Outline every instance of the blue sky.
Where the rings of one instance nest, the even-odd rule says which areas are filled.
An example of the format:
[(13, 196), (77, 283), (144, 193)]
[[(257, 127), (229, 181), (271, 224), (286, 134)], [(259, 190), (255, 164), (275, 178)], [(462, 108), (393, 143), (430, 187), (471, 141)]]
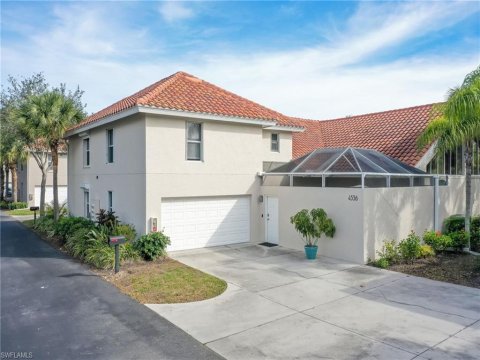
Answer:
[(42, 70), (51, 84), (66, 83), (70, 88), (79, 85), (85, 92), (84, 98), (89, 112), (94, 112), (176, 71), (185, 71), (286, 114), (317, 119), (323, 119), (430, 103), (443, 100), (448, 89), (461, 83), (463, 76), (480, 64), (480, 2), (419, 1), (415, 2), (345, 2), (246, 2), (162, 2), (148, 1), (126, 2), (113, 1), (107, 2), (2, 2), (1, 20), (2, 38), (1, 47), (2, 85), (8, 74), (25, 77)]

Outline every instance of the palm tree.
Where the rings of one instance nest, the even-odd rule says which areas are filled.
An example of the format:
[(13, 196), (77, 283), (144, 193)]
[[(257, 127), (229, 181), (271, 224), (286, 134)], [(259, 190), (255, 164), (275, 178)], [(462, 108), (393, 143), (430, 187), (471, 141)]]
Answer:
[(15, 136), (15, 134), (5, 131), (2, 135), (2, 140), (0, 146), (0, 156), (2, 160), (11, 174), (12, 178), (12, 198), (13, 202), (18, 202), (18, 187), (17, 168), (17, 164), (21, 163), (27, 158), (28, 154), (25, 144), (22, 138)]
[[(470, 225), (472, 209), (472, 193), (471, 188), (472, 160), (473, 148), (474, 142), (480, 140), (480, 66), (466, 76), (461, 86), (450, 89), (446, 102), (437, 106), (433, 112), (440, 115), (430, 122), (424, 131), (417, 140), (417, 144), (420, 149), (436, 141), (436, 154), (442, 154), (448, 150), (453, 150), (463, 145), (464, 149), (465, 171), (465, 192), (466, 196), (465, 219), (465, 232), (470, 234)], [(470, 243), (467, 244), (468, 250), (470, 249)]]
[(54, 219), (57, 220), (59, 211), (58, 196), (58, 159), (59, 149), (64, 143), (63, 137), (66, 130), (71, 126), (79, 122), (83, 117), (83, 109), (74, 100), (58, 90), (52, 90), (39, 95), (35, 95), (28, 98), (20, 107), (19, 113), (20, 117), (24, 118), (26, 126), (32, 130), (38, 140), (42, 141), (47, 144), (50, 150), (52, 158), (53, 178)]

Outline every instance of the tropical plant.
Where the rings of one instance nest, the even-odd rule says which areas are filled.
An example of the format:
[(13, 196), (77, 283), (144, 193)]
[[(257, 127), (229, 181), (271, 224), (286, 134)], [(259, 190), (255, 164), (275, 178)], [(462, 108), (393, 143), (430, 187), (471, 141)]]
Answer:
[(137, 234), (135, 229), (133, 225), (127, 224), (122, 224), (118, 223), (114, 228), (112, 231), (112, 235), (119, 235), (124, 236), (127, 242), (133, 242), (136, 238)]
[[(2, 88), (1, 97), (1, 102), (2, 130), (4, 134), (14, 132), (17, 141), (21, 141), (24, 146), (26, 151), (33, 157), (40, 168), (42, 175), (40, 201), (40, 216), (44, 215), (46, 177), (47, 177), (49, 149), (43, 142), (37, 140), (35, 133), (36, 128), (32, 126), (29, 131), (22, 118), (19, 117), (18, 110), (21, 104), (27, 100), (31, 95), (39, 95), (47, 91), (48, 85), (42, 73), (37, 73), (28, 78), (17, 79), (11, 76), (6, 77), (8, 86)], [(2, 197), (5, 187), (5, 181), (3, 177), (1, 179)], [(2, 174), (10, 172), (8, 168), (3, 171), (4, 167), (2, 165)], [(22, 158), (19, 158), (17, 162), (21, 162)]]
[(384, 243), (381, 250), (376, 252), (380, 260), (381, 259), (385, 259), (386, 262), (390, 265), (400, 262), (401, 258), (399, 251), (398, 245), (395, 240), (391, 240), (389, 241), (384, 241)]
[(331, 238), (334, 236), (336, 229), (332, 219), (328, 218), (327, 214), (322, 208), (317, 208), (309, 211), (306, 208), (298, 212), (290, 218), (290, 222), (294, 225), (296, 231), (299, 232), (307, 247), (317, 246), (319, 240), (323, 234)]
[(439, 232), (429, 231), (425, 231), (423, 235), (423, 239), (424, 243), (432, 247), (434, 251), (443, 251), (451, 247), (453, 243), (452, 244), (452, 239), (447, 235), (442, 234)]
[[(432, 114), (435, 118), (428, 124), (426, 128), (417, 140), (417, 144), (420, 150), (430, 144), (435, 143), (436, 154), (442, 154), (448, 150), (452, 150), (463, 145), (464, 149), (465, 171), (465, 194), (466, 198), (465, 213), (465, 225), (464, 229), (466, 233), (470, 233), (470, 221), (472, 210), (472, 187), (471, 187), (473, 142), (480, 140), (480, 66), (466, 76), (461, 86), (449, 90), (447, 102), (435, 106)], [(470, 250), (470, 245), (467, 241), (466, 247)]]
[(107, 228), (109, 231), (111, 233), (115, 227), (119, 224), (118, 217), (116, 216), (114, 211), (107, 211), (104, 209), (99, 209), (99, 211), (96, 215), (96, 222), (99, 226), (103, 226)]
[(407, 238), (400, 241), (398, 245), (399, 253), (403, 260), (408, 263), (412, 263), (416, 259), (420, 257), (421, 253), (421, 246), (420, 237), (416, 235), (412, 230)]
[(166, 248), (170, 243), (170, 238), (161, 232), (152, 232), (142, 236), (134, 242), (134, 246), (139, 252), (142, 257), (146, 260), (154, 260), (159, 257), (166, 255)]
[(64, 144), (63, 138), (66, 130), (70, 127), (79, 122), (84, 116), (83, 107), (69, 95), (65, 94), (65, 88), (61, 86), (61, 90), (57, 89), (45, 91), (43, 94), (29, 96), (26, 101), (22, 102), (18, 110), (18, 117), (22, 119), (26, 129), (40, 141), (47, 145), (51, 153), (53, 174), (53, 193), (54, 219), (58, 220), (59, 214), (58, 191), (58, 162), (59, 150)]

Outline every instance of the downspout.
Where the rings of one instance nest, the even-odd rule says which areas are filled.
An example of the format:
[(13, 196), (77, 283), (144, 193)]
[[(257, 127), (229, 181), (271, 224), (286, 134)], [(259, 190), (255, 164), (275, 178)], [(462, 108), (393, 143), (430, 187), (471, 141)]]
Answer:
[(439, 177), (437, 174), (434, 178), (434, 229), (435, 231), (439, 231), (441, 230), (439, 224), (439, 207), (440, 203), (439, 188)]

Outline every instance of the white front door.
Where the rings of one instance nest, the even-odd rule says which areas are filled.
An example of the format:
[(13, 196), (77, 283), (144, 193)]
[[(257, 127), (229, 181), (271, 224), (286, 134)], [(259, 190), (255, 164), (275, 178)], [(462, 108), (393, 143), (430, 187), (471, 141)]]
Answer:
[(278, 244), (279, 242), (278, 237), (279, 233), (278, 228), (279, 228), (278, 215), (278, 198), (272, 197), (267, 196), (265, 202), (265, 210), (266, 232), (266, 241), (273, 244)]

